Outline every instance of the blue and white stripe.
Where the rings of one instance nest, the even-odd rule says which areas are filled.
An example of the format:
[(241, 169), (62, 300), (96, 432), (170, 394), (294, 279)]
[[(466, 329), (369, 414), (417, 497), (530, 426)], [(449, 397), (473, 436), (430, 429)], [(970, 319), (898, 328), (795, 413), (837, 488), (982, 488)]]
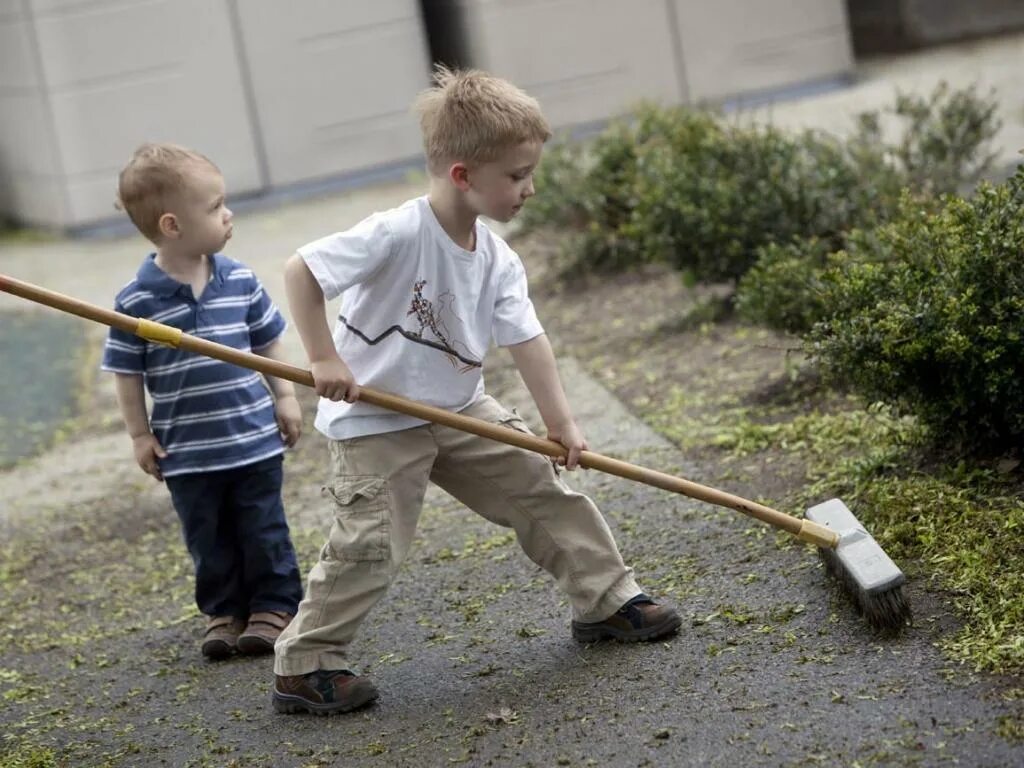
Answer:
[[(283, 445), (277, 427), (272, 399), (261, 376), (240, 367), (148, 341), (115, 328), (109, 331), (101, 368), (115, 373), (142, 375), (153, 404), (149, 425), (169, 456), (160, 462), (164, 476), (223, 470), (253, 463), (283, 452)], [(266, 348), (284, 332), (285, 321), (251, 270), (221, 254), (212, 257), (211, 279), (197, 302), (190, 287), (176, 281), (156, 266), (153, 254), (144, 261), (135, 278), (118, 293), (115, 303), (116, 311), (170, 325), (185, 332), (248, 352)]]

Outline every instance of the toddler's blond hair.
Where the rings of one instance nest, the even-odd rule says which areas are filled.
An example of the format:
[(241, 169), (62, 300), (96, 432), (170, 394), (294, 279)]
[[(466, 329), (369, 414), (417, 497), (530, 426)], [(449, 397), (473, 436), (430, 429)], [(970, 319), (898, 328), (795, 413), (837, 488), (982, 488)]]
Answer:
[(182, 146), (168, 143), (146, 143), (137, 148), (132, 157), (120, 174), (116, 207), (124, 210), (141, 233), (155, 243), (160, 238), (159, 223), (160, 217), (167, 212), (172, 197), (182, 190), (187, 181), (186, 172), (190, 166), (207, 165), (218, 170), (212, 161), (200, 153)]
[(443, 175), (449, 163), (463, 162), (469, 165), (493, 161), (509, 148), (526, 141), (545, 141), (551, 137), (550, 127), (535, 99), (507, 81), (478, 70), (452, 70), (439, 65), (435, 70), (434, 86), (420, 94), (415, 105), (419, 115), (428, 167), (432, 174)]

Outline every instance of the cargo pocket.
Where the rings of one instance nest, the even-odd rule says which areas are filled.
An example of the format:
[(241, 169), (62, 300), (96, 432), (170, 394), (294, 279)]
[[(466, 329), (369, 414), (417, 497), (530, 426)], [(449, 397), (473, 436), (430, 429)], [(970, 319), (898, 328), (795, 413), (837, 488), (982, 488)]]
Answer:
[(504, 426), (526, 434), (533, 434), (524, 421), (519, 415), (516, 409), (512, 408), (511, 410), (506, 410), (497, 423), (502, 426)]
[[(513, 407), (510, 411), (506, 411), (504, 415), (499, 419), (497, 423), (502, 426), (530, 435), (534, 435), (525, 422)], [(543, 457), (551, 466), (556, 478), (560, 480), (562, 469), (554, 458)]]
[(386, 480), (379, 476), (358, 475), (342, 477), (324, 488), (325, 493), (331, 496), (335, 503), (335, 521), (330, 533), (328, 543), (331, 553), (336, 559), (346, 561), (380, 561), (390, 558), (390, 537), (389, 492)]

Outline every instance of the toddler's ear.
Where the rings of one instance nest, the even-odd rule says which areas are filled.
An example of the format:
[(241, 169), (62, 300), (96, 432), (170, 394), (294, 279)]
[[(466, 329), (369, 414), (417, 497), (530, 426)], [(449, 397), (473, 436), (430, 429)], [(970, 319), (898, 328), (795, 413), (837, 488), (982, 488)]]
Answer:
[(160, 232), (163, 237), (174, 239), (180, 237), (181, 231), (175, 215), (171, 213), (165, 213), (160, 218), (158, 222), (158, 227)]

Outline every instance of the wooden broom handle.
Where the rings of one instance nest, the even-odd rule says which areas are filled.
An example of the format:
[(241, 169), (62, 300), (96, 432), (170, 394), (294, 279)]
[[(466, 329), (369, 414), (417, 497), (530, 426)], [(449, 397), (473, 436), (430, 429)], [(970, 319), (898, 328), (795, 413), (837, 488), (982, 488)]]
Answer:
[[(311, 371), (183, 333), (179, 329), (106, 309), (0, 274), (0, 290), (152, 340), (313, 388), (315, 384)], [(589, 451), (581, 451), (580, 465), (724, 507), (734, 509), (820, 546), (835, 547), (838, 541), (838, 534), (826, 528), (732, 494), (677, 477)], [(567, 456), (567, 450), (559, 443), (488, 422), (365, 387), (360, 387), (360, 400), (385, 409), (481, 436), (555, 458)]]

